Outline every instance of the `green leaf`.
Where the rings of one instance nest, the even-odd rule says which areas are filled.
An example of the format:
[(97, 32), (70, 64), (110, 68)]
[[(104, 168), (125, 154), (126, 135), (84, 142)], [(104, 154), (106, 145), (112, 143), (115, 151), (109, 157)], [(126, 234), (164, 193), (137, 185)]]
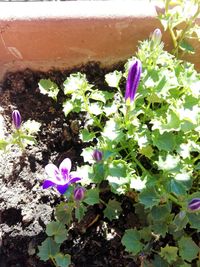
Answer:
[(121, 212), (122, 212), (121, 203), (115, 200), (109, 200), (109, 201), (104, 211), (104, 216), (108, 218), (111, 222), (114, 219), (118, 219)]
[(128, 229), (127, 231), (126, 229), (124, 236), (122, 238), (122, 243), (125, 247), (126, 251), (133, 254), (133, 255), (137, 255), (143, 249), (143, 245), (140, 241), (140, 234), (137, 230), (133, 229)]
[(92, 156), (95, 149), (94, 147), (88, 147), (84, 148), (81, 154), (82, 158), (83, 156), (84, 162), (88, 162), (93, 164), (94, 162), (94, 160)]
[(105, 75), (105, 79), (107, 83), (110, 87), (116, 87), (116, 89), (119, 85), (120, 80), (122, 76), (122, 72), (115, 70), (117, 71), (115, 71), (111, 73), (109, 73)]
[(113, 160), (108, 166), (107, 173), (107, 180), (108, 180), (111, 187), (111, 191), (115, 193), (120, 194), (125, 193), (128, 187), (130, 180), (127, 174), (128, 172), (129, 174), (129, 169), (128, 165), (126, 161), (119, 159), (121, 160)]
[(9, 143), (4, 140), (0, 140), (0, 150), (5, 150), (7, 146)]
[(22, 124), (22, 128), (30, 135), (32, 135), (36, 134), (40, 131), (41, 123), (38, 122), (34, 120), (28, 120)]
[(80, 135), (80, 137), (83, 142), (87, 142), (92, 141), (95, 137), (95, 133), (94, 132), (90, 132), (86, 129), (82, 129), (84, 130), (81, 130)]
[(96, 116), (100, 115), (101, 113), (102, 115), (102, 103), (98, 102), (93, 102), (95, 103), (91, 103), (89, 106), (90, 115), (91, 114), (92, 114)]
[(175, 193), (173, 194), (180, 195), (185, 195), (187, 190), (186, 186), (183, 183), (183, 181), (179, 181), (172, 179), (169, 181), (168, 182), (166, 186), (168, 191), (168, 192)]
[(180, 158), (179, 156), (175, 156), (168, 154), (164, 157), (164, 158), (160, 156), (159, 155), (159, 160), (157, 161), (158, 169), (165, 171), (176, 171), (180, 169)]
[(200, 231), (200, 217), (199, 213), (188, 213), (187, 216), (188, 217), (191, 228), (198, 229), (196, 230)]
[(75, 101), (67, 99), (64, 103), (63, 101), (63, 111), (66, 117), (70, 112), (74, 111), (73, 112), (79, 113), (82, 109), (83, 112), (84, 110), (82, 107), (82, 103), (80, 99), (76, 99)]
[(86, 75), (79, 72), (78, 73), (74, 73), (69, 76), (64, 82), (63, 84), (64, 88), (64, 94), (71, 94), (76, 92), (77, 90), (79, 94), (82, 91), (90, 90), (91, 86), (88, 82), (86, 78)]
[(154, 233), (163, 237), (165, 237), (167, 232), (168, 232), (168, 224), (165, 222), (156, 221), (152, 226), (152, 230)]
[(159, 131), (155, 131), (152, 133), (152, 137), (153, 145), (158, 146), (156, 147), (160, 150), (163, 150), (167, 152), (172, 151), (174, 150), (176, 143), (176, 139), (174, 133), (170, 132), (165, 132), (162, 134), (159, 133)]
[(142, 203), (145, 207), (146, 208), (152, 208), (154, 206), (158, 205), (160, 201), (160, 196), (155, 189), (156, 188), (151, 187), (150, 188), (146, 188), (143, 190), (141, 192), (139, 196), (139, 200), (141, 204)]
[(150, 159), (154, 154), (154, 151), (151, 145), (148, 145), (139, 149), (139, 153), (145, 156)]
[(174, 262), (177, 258), (178, 254), (177, 256), (178, 248), (174, 246), (172, 246), (166, 245), (163, 249), (161, 246), (161, 250), (160, 254), (161, 256), (162, 257), (170, 264)]
[(166, 115), (166, 119), (162, 118), (156, 119), (152, 119), (151, 122), (153, 125), (152, 130), (158, 129), (161, 135), (162, 134), (165, 132), (171, 132), (176, 131), (176, 132), (180, 130), (181, 126), (181, 122), (179, 116), (176, 111), (172, 110), (169, 110)]
[(49, 237), (43, 242), (42, 242), (41, 246), (38, 247), (39, 251), (38, 256), (39, 256), (41, 260), (46, 261), (52, 257), (54, 257), (58, 252), (59, 254), (60, 244), (58, 244), (50, 237)]
[(191, 45), (185, 40), (183, 40), (180, 44), (180, 48), (184, 51), (185, 51), (191, 54), (194, 54), (195, 51), (192, 45)]
[(55, 258), (56, 263), (58, 267), (66, 267), (70, 266), (71, 262), (71, 256), (68, 254), (62, 255), (64, 254), (58, 253), (60, 254), (56, 254), (54, 258)]
[(130, 175), (130, 188), (137, 190), (135, 191), (140, 191), (146, 187), (147, 178), (145, 177), (143, 177), (137, 176), (133, 174), (134, 175)]
[(103, 102), (105, 104), (107, 100), (112, 99), (114, 95), (114, 93), (110, 92), (102, 91), (98, 90), (94, 90), (89, 96), (89, 98), (94, 100)]
[(163, 259), (159, 256), (161, 255), (157, 255), (155, 254), (153, 262), (153, 267), (169, 267), (168, 263)]
[(127, 191), (129, 187), (129, 181), (130, 181), (128, 177), (123, 177), (111, 176), (107, 176), (107, 180), (109, 181), (109, 185), (111, 186), (111, 191), (116, 194), (125, 194)]
[(72, 110), (73, 110), (74, 106), (71, 100), (65, 100), (67, 101), (63, 102), (63, 111), (66, 117)]
[(104, 170), (104, 164), (102, 163), (97, 163), (93, 165), (93, 173), (91, 178), (92, 180), (92, 182), (97, 183), (99, 183), (104, 180), (105, 173)]
[(169, 217), (169, 215), (171, 211), (171, 205), (172, 204), (168, 203), (167, 204), (156, 206), (153, 207), (151, 211), (151, 215), (153, 219), (154, 220), (156, 221), (165, 220), (168, 215)]
[(182, 258), (183, 259), (190, 262), (191, 261), (196, 258), (198, 254), (200, 251), (200, 249), (193, 240), (189, 237), (185, 237), (183, 236), (178, 242), (179, 250), (179, 254)]
[(39, 85), (40, 92), (45, 95), (46, 94), (50, 97), (51, 97), (55, 100), (57, 100), (57, 95), (59, 91), (59, 89), (57, 85), (49, 79), (42, 79), (40, 80), (38, 85)]
[(65, 203), (66, 202), (62, 202), (56, 207), (55, 214), (55, 215), (57, 219), (58, 220), (64, 224), (70, 225), (72, 220), (72, 212), (74, 208), (74, 203), (69, 203), (71, 202)]
[(123, 160), (119, 159), (121, 160), (114, 160), (109, 164), (108, 171), (108, 175), (118, 177), (125, 177), (127, 176), (127, 172), (128, 168), (127, 163)]
[(81, 221), (84, 216), (86, 211), (87, 211), (87, 209), (84, 205), (83, 203), (79, 203), (79, 205), (80, 206), (76, 207), (75, 212), (75, 216), (79, 223)]
[(102, 134), (105, 138), (110, 140), (111, 141), (115, 142), (119, 142), (124, 136), (121, 130), (120, 128), (119, 130), (119, 126), (116, 121), (113, 118), (107, 121)]
[(188, 222), (188, 217), (187, 217), (185, 212), (183, 211), (182, 211), (178, 213), (175, 217), (173, 221), (173, 225), (174, 224), (176, 228), (175, 231), (179, 231), (185, 228)]
[(54, 241), (55, 239), (56, 243), (61, 243), (65, 240), (67, 239), (67, 232), (66, 228), (64, 224), (58, 221), (53, 221), (49, 223), (46, 228), (46, 232), (48, 236), (54, 236)]
[(85, 198), (83, 201), (87, 204), (90, 205), (98, 204), (100, 202), (99, 195), (99, 189), (97, 188), (93, 188), (95, 189), (91, 189), (87, 190)]

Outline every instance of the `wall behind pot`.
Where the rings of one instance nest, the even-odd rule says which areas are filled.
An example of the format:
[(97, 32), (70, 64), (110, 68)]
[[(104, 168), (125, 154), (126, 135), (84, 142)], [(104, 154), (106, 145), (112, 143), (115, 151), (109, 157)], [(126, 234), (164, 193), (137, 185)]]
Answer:
[[(0, 78), (1, 80), (6, 71), (23, 69), (28, 67), (34, 69), (43, 70), (47, 70), (51, 68), (66, 68), (70, 67), (91, 61), (99, 61), (104, 65), (110, 65), (121, 60), (127, 59), (137, 50), (138, 40), (142, 40), (148, 37), (155, 28), (160, 27), (160, 23), (156, 18), (156, 11), (154, 6), (154, 2), (143, 1), (69, 1), (67, 2), (40, 2), (18, 3), (0, 3)], [(172, 46), (169, 36), (164, 34), (165, 49), (170, 50)], [(195, 57), (191, 58), (194, 63), (199, 67), (200, 46)]]

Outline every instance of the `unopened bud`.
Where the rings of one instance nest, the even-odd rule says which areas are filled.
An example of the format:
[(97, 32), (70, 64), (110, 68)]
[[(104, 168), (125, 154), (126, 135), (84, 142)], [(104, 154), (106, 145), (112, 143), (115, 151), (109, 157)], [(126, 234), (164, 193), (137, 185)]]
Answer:
[(193, 199), (189, 202), (188, 207), (191, 211), (199, 211), (200, 209), (200, 198), (195, 198)]
[(126, 102), (130, 101), (129, 102), (131, 103), (134, 100), (137, 90), (139, 83), (142, 70), (142, 65), (140, 60), (138, 59), (136, 59), (133, 63), (129, 70), (127, 79), (126, 83), (125, 98)]
[(21, 116), (19, 111), (18, 110), (14, 110), (12, 113), (12, 120), (14, 125), (16, 129), (19, 129), (21, 125)]
[(83, 187), (76, 187), (74, 190), (74, 198), (76, 201), (80, 201), (83, 200), (83, 199), (85, 195), (85, 188)]
[(93, 155), (92, 156), (95, 161), (97, 161), (97, 162), (102, 160), (103, 154), (102, 152), (96, 149), (93, 153)]
[(162, 33), (161, 33), (160, 29), (156, 28), (158, 29), (155, 29), (152, 35), (152, 38), (151, 38), (154, 44), (155, 45), (159, 45), (161, 41), (162, 37)]

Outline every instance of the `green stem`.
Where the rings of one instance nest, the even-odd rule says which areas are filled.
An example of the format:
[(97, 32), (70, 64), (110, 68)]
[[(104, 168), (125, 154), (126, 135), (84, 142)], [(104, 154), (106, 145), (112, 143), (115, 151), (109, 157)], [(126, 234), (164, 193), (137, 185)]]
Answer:
[(82, 95), (85, 106), (86, 111), (88, 112), (90, 116), (94, 121), (97, 127), (99, 127), (102, 131), (103, 129), (103, 128), (99, 120), (91, 113), (89, 108), (88, 101), (85, 95), (85, 93), (84, 91)]
[(194, 22), (200, 13), (200, 4), (198, 4), (198, 7), (196, 12), (193, 16), (192, 19), (191, 17), (187, 25), (182, 32), (180, 37), (178, 41), (176, 39), (177, 45), (175, 47), (173, 54), (176, 55), (178, 55), (178, 50), (180, 46), (181, 43), (185, 37), (186, 33), (191, 29), (194, 23)]
[(177, 197), (176, 199), (172, 194), (168, 194), (168, 198), (173, 202), (179, 206), (182, 207), (182, 206), (178, 200), (177, 201)]
[(58, 267), (55, 260), (53, 256), (50, 256), (50, 259), (56, 267)]
[(100, 202), (106, 206), (107, 206), (107, 203), (105, 202), (101, 199), (100, 198)]

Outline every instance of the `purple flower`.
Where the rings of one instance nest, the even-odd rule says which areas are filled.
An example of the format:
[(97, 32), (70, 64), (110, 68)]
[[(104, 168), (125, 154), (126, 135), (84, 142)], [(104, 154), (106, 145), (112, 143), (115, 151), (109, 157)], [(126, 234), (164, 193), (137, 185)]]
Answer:
[(196, 211), (200, 210), (200, 198), (195, 198), (193, 199), (189, 202), (188, 207), (191, 211)]
[(12, 120), (14, 125), (16, 129), (19, 129), (21, 125), (21, 116), (19, 111), (18, 110), (14, 110), (12, 113)]
[(138, 87), (142, 70), (142, 65), (140, 60), (138, 59), (136, 59), (133, 63), (129, 70), (128, 75), (128, 77), (126, 83), (125, 100), (127, 101), (128, 99), (131, 103), (133, 101)]
[(74, 190), (74, 198), (76, 201), (80, 201), (83, 200), (83, 199), (85, 195), (85, 188), (83, 187), (76, 187)]
[(161, 31), (159, 30), (161, 29), (156, 28), (158, 29), (155, 29), (152, 35), (152, 40), (154, 44), (155, 45), (159, 45), (161, 41), (162, 35)]
[(45, 166), (45, 170), (49, 178), (46, 179), (43, 184), (43, 189), (45, 189), (52, 186), (55, 186), (60, 193), (60, 194), (64, 194), (68, 188), (70, 184), (74, 183), (82, 179), (78, 177), (77, 177), (75, 172), (71, 172), (70, 174), (71, 166), (71, 160), (68, 158), (67, 158), (63, 160), (58, 168), (53, 164), (49, 164)]
[(95, 149), (92, 156), (95, 161), (97, 161), (97, 162), (102, 160), (103, 154), (102, 152), (96, 149), (96, 151)]

